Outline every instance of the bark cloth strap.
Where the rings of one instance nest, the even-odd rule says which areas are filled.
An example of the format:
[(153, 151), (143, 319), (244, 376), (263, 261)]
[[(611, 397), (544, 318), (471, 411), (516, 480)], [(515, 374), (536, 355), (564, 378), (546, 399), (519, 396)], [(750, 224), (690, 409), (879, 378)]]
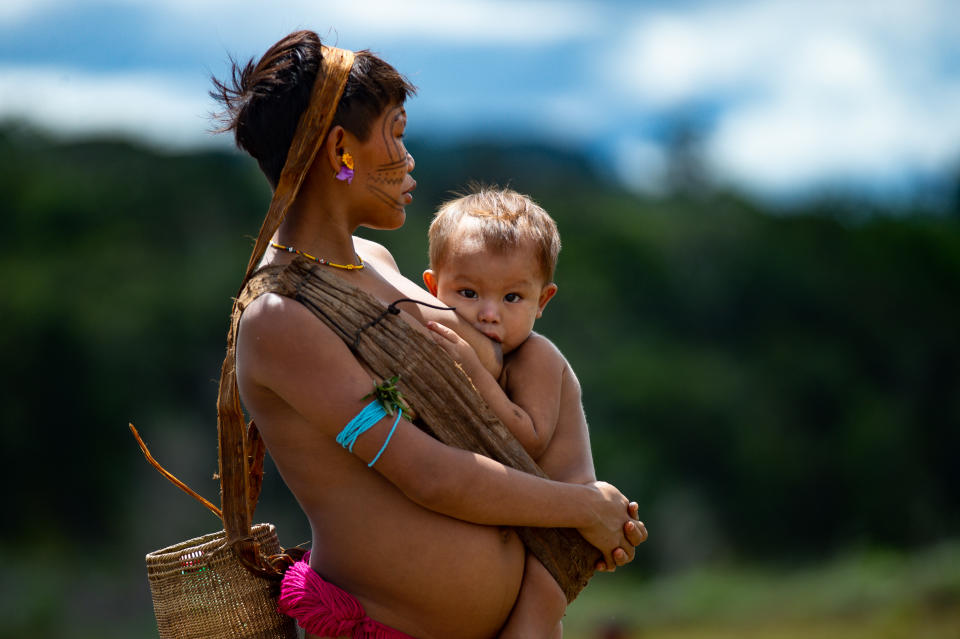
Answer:
[[(468, 377), (441, 347), (413, 328), (395, 312), (386, 312), (381, 303), (336, 275), (299, 258), (285, 266), (269, 267), (253, 274), (271, 238), (283, 220), (327, 134), (353, 64), (354, 53), (341, 49), (323, 46), (322, 71), (315, 82), (309, 106), (300, 120), (277, 186), (248, 263), (241, 288), (233, 307), (218, 395), (219, 470), (221, 486), (221, 514), (228, 543), (248, 570), (268, 578), (279, 579), (287, 567), (303, 554), (293, 551), (267, 557), (250, 533), (262, 481), (265, 448), (254, 423), (245, 424), (236, 381), (236, 338), (242, 310), (262, 293), (271, 292), (293, 298), (309, 309), (348, 345), (360, 361), (382, 380), (400, 374), (400, 386), (415, 415), (414, 424), (447, 444), (478, 452), (527, 472), (545, 476), (479, 396)], [(556, 579), (570, 602), (587, 583), (601, 554), (572, 529), (520, 528), (518, 535)]]
[[(235, 363), (237, 329), (242, 308), (237, 298), (233, 306), (218, 394), (219, 473), (221, 485), (221, 512), (227, 541), (243, 564), (253, 572), (266, 577), (281, 577), (283, 570), (294, 561), (289, 556), (269, 558), (263, 555), (250, 533), (253, 514), (259, 495), (262, 480), (264, 447), (254, 425), (246, 426), (237, 388)], [(300, 118), (266, 216), (260, 230), (240, 287), (241, 295), (265, 251), (271, 238), (282, 222), (329, 130), (353, 65), (353, 51), (323, 46), (321, 67), (313, 86), (309, 105)]]

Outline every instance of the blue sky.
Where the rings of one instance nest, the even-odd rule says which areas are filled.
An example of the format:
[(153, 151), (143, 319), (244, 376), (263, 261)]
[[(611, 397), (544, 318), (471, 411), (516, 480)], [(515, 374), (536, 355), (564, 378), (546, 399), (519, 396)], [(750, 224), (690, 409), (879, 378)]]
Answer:
[(664, 186), (665, 144), (679, 125), (694, 127), (706, 164), (716, 179), (763, 197), (786, 199), (830, 189), (886, 198), (918, 195), (960, 175), (960, 4), (953, 0), (791, 1), (778, 0), (634, 2), (455, 0), (447, 2), (368, 0), (325, 2), (311, 0), (240, 1), (236, 0), (5, 0), (0, 7), (0, 117), (22, 118), (61, 133), (122, 132), (168, 148), (230, 143), (206, 133), (214, 105), (207, 95), (209, 74), (223, 75), (228, 53), (240, 58), (257, 56), (282, 35), (297, 28), (312, 28), (334, 45), (375, 50), (409, 76), (421, 91), (408, 105), (411, 137), (537, 139), (584, 149), (633, 189), (655, 192)]

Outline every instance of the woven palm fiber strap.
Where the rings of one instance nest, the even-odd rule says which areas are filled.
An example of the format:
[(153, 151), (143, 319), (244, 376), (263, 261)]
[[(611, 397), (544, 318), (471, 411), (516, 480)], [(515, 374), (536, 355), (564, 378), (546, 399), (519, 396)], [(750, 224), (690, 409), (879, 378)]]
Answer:
[[(231, 317), (225, 357), (221, 372), (217, 404), (218, 414), (219, 470), (221, 486), (221, 510), (227, 542), (242, 563), (255, 574), (279, 579), (286, 567), (295, 559), (288, 555), (266, 556), (251, 534), (252, 515), (258, 500), (262, 478), (264, 447), (252, 423), (249, 430), (245, 423), (236, 382), (236, 337), (241, 309), (235, 301)], [(323, 46), (322, 51), (322, 65), (313, 86), (309, 105), (300, 118), (268, 211), (260, 230), (240, 287), (242, 291), (297, 194), (329, 130), (352, 68), (354, 55), (351, 51)]]
[[(263, 293), (271, 292), (299, 301), (341, 338), (373, 375), (383, 379), (399, 374), (398, 386), (415, 415), (414, 424), (446, 444), (482, 454), (517, 469), (540, 476), (546, 476), (484, 402), (465, 373), (438, 344), (409, 325), (407, 321), (371, 296), (332, 272), (300, 257), (287, 265), (268, 267), (253, 275), (238, 301), (240, 311)], [(601, 554), (583, 539), (575, 529), (518, 528), (517, 532), (530, 552), (536, 555), (561, 586), (570, 602), (587, 583)]]

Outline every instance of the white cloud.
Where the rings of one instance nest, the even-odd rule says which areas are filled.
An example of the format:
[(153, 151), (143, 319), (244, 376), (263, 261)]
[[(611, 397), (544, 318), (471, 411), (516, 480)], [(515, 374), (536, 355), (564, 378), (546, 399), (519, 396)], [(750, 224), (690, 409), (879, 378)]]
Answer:
[(708, 145), (712, 162), (721, 176), (740, 183), (760, 183), (762, 190), (796, 191), (798, 185), (836, 185), (842, 183), (866, 183), (900, 179), (904, 173), (938, 171), (960, 156), (960, 86), (926, 85), (916, 91), (916, 78), (891, 62), (891, 55), (861, 33), (826, 31), (809, 34), (803, 43), (789, 51), (778, 74), (766, 80), (762, 97), (732, 108), (719, 118)]
[[(720, 178), (757, 192), (797, 192), (833, 181), (854, 180), (877, 183), (956, 165), (960, 148), (960, 3), (952, 0), (872, 0), (869, 4), (816, 0), (704, 0), (675, 4), (483, 0), (323, 3), (312, 0), (163, 0), (69, 0), (75, 6), (140, 6), (149, 20), (150, 46), (176, 42), (219, 75), (227, 50), (241, 57), (260, 54), (279, 37), (295, 28), (314, 28), (327, 41), (350, 47), (372, 46), (388, 58), (415, 68), (415, 81), (424, 88), (410, 112), (424, 112), (431, 132), (470, 134), (480, 127), (527, 132), (561, 142), (610, 148), (625, 182), (648, 191), (664, 160), (653, 134), (677, 114), (706, 128), (698, 133)], [(186, 81), (152, 71), (125, 74), (0, 67), (0, 117), (18, 115), (63, 132), (117, 131), (176, 145), (208, 142), (206, 112), (213, 107), (198, 76)], [(0, 25), (9, 26), (67, 4), (65, 0), (0, 0)], [(563, 70), (534, 67), (546, 57), (528, 54), (560, 42), (566, 54)], [(458, 71), (443, 55), (456, 49), (473, 92), (464, 80), (450, 81)], [(503, 53), (517, 56), (516, 74), (508, 78), (491, 76), (515, 71), (502, 67)], [(559, 78), (555, 86), (544, 81), (526, 86), (527, 73)], [(489, 64), (488, 52), (499, 54), (498, 66)], [(162, 65), (162, 51), (146, 57)], [(135, 20), (138, 12), (117, 12)]]
[(783, 67), (796, 53), (826, 39), (840, 45), (827, 53), (840, 53), (839, 64), (849, 64), (850, 60), (842, 50), (844, 40), (857, 41), (856, 47), (886, 52), (883, 62), (899, 72), (913, 71), (942, 52), (944, 43), (956, 44), (960, 27), (960, 5), (947, 0), (918, 0), (908, 3), (898, 0), (876, 0), (868, 5), (815, 0), (800, 3), (787, 0), (754, 0), (736, 3), (726, 2), (703, 3), (700, 7), (662, 10), (638, 14), (611, 51), (611, 59), (623, 61), (611, 68), (611, 81), (643, 104), (669, 106), (721, 92), (741, 93), (750, 89), (761, 89), (784, 72)]
[(361, 0), (323, 9), (322, 13), (317, 13), (315, 4), (306, 0), (300, 0), (305, 14), (316, 13), (331, 24), (342, 30), (356, 29), (382, 37), (425, 38), (435, 41), (489, 45), (500, 43), (536, 46), (552, 42), (581, 38), (600, 26), (587, 4), (571, 2), (463, 0), (452, 2), (434, 2), (423, 0), (408, 0), (400, 4), (392, 0)]
[(884, 0), (867, 5), (821, 1), (726, 3), (708, 5), (698, 11), (670, 10), (650, 16), (635, 26), (618, 49), (620, 58), (630, 61), (615, 72), (627, 81), (624, 96), (655, 117), (668, 117), (673, 111), (703, 102), (715, 109), (705, 134), (708, 159), (721, 178), (764, 193), (793, 193), (808, 187), (845, 182), (880, 183), (914, 173), (943, 170), (960, 155), (960, 77), (939, 71), (945, 55), (960, 56), (958, 37), (960, 10), (941, 0), (923, 0), (913, 3)]
[(316, 0), (276, 0), (272, 3), (256, 0), (165, 0), (158, 2), (147, 0), (5, 0), (0, 6), (0, 22), (18, 19), (27, 14), (38, 14), (51, 6), (82, 3), (88, 6), (110, 6), (125, 5), (145, 8), (160, 17), (172, 16), (173, 23), (218, 25), (227, 37), (247, 36), (275, 29), (280, 34), (298, 28), (313, 28), (325, 36), (329, 27), (334, 38), (337, 34), (353, 43), (360, 40), (360, 46), (367, 46), (365, 40), (411, 40), (489, 46), (500, 44), (539, 46), (552, 42), (583, 38), (598, 31), (602, 25), (596, 17), (596, 10), (588, 2), (535, 0), (456, 0), (445, 2), (430, 0), (351, 0), (347, 2), (320, 2)]
[(709, 6), (696, 11), (677, 10), (648, 15), (628, 31), (613, 53), (613, 58), (623, 60), (623, 64), (611, 69), (615, 82), (641, 103), (656, 107), (666, 107), (709, 95), (719, 90), (724, 90), (754, 82), (765, 75), (779, 51), (781, 25), (767, 16), (769, 9), (762, 5), (753, 5), (753, 11), (727, 9), (717, 6)]
[(955, 115), (960, 112), (960, 91), (944, 92), (935, 102), (916, 101), (899, 95), (865, 94), (859, 100), (850, 95), (839, 96), (847, 101), (806, 102), (775, 99), (740, 109), (721, 119), (708, 144), (709, 159), (717, 174), (723, 179), (769, 193), (791, 193), (809, 185), (871, 184), (894, 183), (915, 172), (936, 173), (960, 160), (960, 123)]
[(163, 76), (147, 74), (96, 74), (64, 69), (27, 67), (0, 67), (0, 119), (22, 119), (60, 134), (119, 133), (150, 141), (156, 145), (169, 148), (221, 143), (206, 133), (210, 126), (208, 114), (213, 105), (201, 90), (186, 88)]
[(0, 5), (0, 25), (7, 23), (14, 23), (43, 10), (52, 5), (56, 5), (60, 0), (4, 0)]

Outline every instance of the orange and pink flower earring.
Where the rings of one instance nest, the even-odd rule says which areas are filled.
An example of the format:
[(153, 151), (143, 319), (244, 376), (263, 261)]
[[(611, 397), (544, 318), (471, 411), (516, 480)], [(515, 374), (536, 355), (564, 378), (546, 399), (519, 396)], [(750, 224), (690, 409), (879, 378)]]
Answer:
[(339, 170), (335, 176), (337, 180), (345, 181), (350, 185), (354, 176), (354, 161), (352, 157), (347, 151), (342, 152), (340, 157), (341, 165)]

